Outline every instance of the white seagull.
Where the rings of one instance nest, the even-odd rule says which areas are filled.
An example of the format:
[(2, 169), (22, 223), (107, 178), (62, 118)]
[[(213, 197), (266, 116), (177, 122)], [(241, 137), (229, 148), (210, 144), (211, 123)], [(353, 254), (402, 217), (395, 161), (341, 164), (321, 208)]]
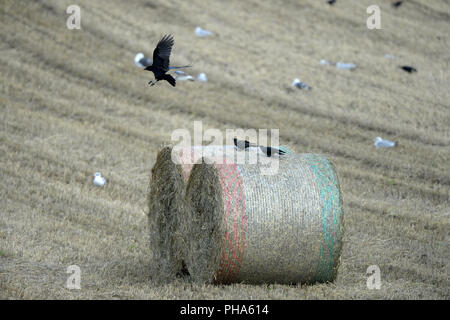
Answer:
[(152, 60), (146, 57), (145, 57), (143, 53), (139, 53), (135, 56), (134, 60), (136, 65), (141, 68), (144, 68), (148, 66), (152, 65)]
[(195, 34), (199, 37), (204, 37), (209, 36), (213, 34), (211, 31), (200, 28), (202, 27), (197, 26), (195, 29)]
[(182, 76), (177, 76), (174, 78), (178, 81), (193, 81), (195, 80), (194, 77), (193, 77), (190, 75), (180, 75)]
[(94, 185), (102, 187), (105, 185), (106, 181), (107, 180), (103, 177), (102, 177), (100, 172), (96, 172), (95, 174), (94, 172), (94, 179), (93, 181)]
[(351, 63), (337, 62), (336, 65), (337, 68), (344, 70), (351, 70), (356, 68), (356, 64)]
[(208, 79), (205, 73), (201, 73), (197, 76), (197, 80), (203, 82), (207, 82), (208, 80)]
[(374, 140), (374, 144), (376, 148), (390, 148), (395, 146), (397, 144), (394, 142), (389, 140), (385, 140), (380, 137), (376, 137)]
[(295, 78), (292, 83), (292, 86), (294, 86), (300, 89), (310, 90), (310, 88), (306, 83), (302, 82), (297, 78)]

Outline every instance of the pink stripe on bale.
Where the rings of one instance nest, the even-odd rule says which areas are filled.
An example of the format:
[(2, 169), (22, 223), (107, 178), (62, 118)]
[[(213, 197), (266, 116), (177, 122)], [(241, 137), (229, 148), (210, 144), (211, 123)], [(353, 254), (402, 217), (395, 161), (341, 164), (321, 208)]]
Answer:
[(245, 203), (243, 186), (243, 182), (237, 167), (234, 163), (226, 160), (225, 164), (215, 164), (217, 169), (221, 184), (224, 204), (224, 238), (222, 246), (222, 255), (220, 265), (214, 280), (218, 283), (231, 283), (237, 278), (242, 264), (246, 240), (247, 218), (245, 214)]

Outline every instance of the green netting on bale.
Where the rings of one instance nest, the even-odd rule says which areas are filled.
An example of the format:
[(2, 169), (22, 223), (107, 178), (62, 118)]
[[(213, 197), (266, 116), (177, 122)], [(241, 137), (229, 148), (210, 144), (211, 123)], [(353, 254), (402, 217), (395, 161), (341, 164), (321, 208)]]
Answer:
[(320, 197), (322, 212), (321, 242), (316, 276), (315, 281), (326, 281), (330, 279), (334, 279), (339, 265), (338, 261), (342, 245), (343, 216), (342, 201), (339, 182), (333, 166), (329, 160), (322, 156), (310, 154), (305, 156), (314, 174)]

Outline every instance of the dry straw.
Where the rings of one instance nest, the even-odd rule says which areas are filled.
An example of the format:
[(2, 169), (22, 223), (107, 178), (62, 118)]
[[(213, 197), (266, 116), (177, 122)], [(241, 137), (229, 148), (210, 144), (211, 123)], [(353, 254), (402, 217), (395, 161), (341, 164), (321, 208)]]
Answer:
[(185, 223), (188, 217), (187, 212), (190, 207), (186, 202), (185, 197), (186, 184), (194, 162), (201, 160), (204, 151), (212, 155), (216, 152), (219, 154), (224, 151), (224, 146), (180, 148), (173, 148), (168, 146), (163, 148), (157, 156), (156, 163), (152, 169), (149, 187), (148, 202), (149, 209), (148, 216), (148, 221), (150, 233), (150, 243), (153, 256), (152, 274), (155, 280), (166, 281), (174, 278), (178, 274), (186, 273), (183, 260), (186, 255), (187, 246), (186, 239), (186, 233), (181, 233), (181, 225)]
[(343, 216), (341, 192), (335, 169), (331, 162), (322, 156), (310, 154), (291, 154), (279, 159), (275, 157), (269, 161), (279, 161), (279, 169), (276, 175), (261, 175), (261, 164), (236, 164), (232, 161), (222, 164), (196, 164), (191, 171), (186, 193), (187, 204), (192, 205), (192, 210), (186, 210), (189, 217), (179, 230), (186, 235), (185, 240), (187, 244), (185, 258), (191, 277), (197, 282), (216, 283), (246, 282), (253, 283), (310, 283), (318, 281), (331, 281), (335, 278), (339, 264), (342, 245), (343, 227)]
[(153, 254), (153, 268), (152, 273), (155, 279), (163, 281), (169, 280), (182, 270), (182, 257), (180, 243), (183, 239), (180, 239), (181, 235), (178, 231), (179, 218), (185, 216), (186, 209), (185, 196), (185, 185), (184, 174), (181, 165), (175, 164), (171, 158), (171, 147), (164, 147), (158, 155), (156, 162), (152, 170), (149, 188), (148, 201), (149, 209), (148, 216), (148, 220), (150, 232), (150, 243)]

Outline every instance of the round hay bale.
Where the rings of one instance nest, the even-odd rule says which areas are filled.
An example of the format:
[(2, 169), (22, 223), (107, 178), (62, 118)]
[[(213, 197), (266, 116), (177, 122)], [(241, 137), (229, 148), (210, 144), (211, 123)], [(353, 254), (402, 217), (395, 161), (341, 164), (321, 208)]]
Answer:
[(244, 281), (250, 283), (307, 283), (331, 281), (335, 278), (339, 264), (342, 245), (343, 227), (343, 216), (341, 192), (335, 169), (331, 162), (322, 156), (310, 154), (291, 154), (269, 161), (279, 161), (277, 174), (273, 175), (261, 175), (261, 164), (236, 164), (229, 160), (222, 164), (196, 164), (192, 169), (186, 193), (186, 198), (192, 209), (182, 232), (186, 233), (190, 245), (187, 249), (186, 261), (189, 272), (194, 281), (208, 283), (227, 283)]
[(148, 197), (148, 222), (150, 234), (150, 244), (153, 254), (152, 272), (155, 278), (162, 281), (167, 281), (174, 278), (178, 274), (187, 274), (183, 260), (187, 252), (186, 234), (180, 231), (180, 225), (184, 224), (188, 216), (186, 212), (191, 207), (186, 203), (185, 196), (186, 185), (191, 170), (195, 162), (201, 160), (203, 154), (220, 155), (224, 150), (224, 146), (216, 146), (177, 148), (166, 146), (158, 153), (156, 161), (151, 173)]
[(149, 188), (148, 201), (149, 210), (148, 215), (148, 221), (150, 232), (150, 243), (153, 254), (153, 268), (152, 272), (156, 279), (165, 281), (173, 277), (182, 270), (182, 257), (180, 244), (182, 235), (178, 231), (179, 217), (184, 216), (186, 211), (185, 192), (186, 185), (183, 171), (181, 165), (173, 163), (171, 157), (172, 151), (172, 147), (165, 147), (159, 153), (155, 164), (151, 172), (151, 176)]

